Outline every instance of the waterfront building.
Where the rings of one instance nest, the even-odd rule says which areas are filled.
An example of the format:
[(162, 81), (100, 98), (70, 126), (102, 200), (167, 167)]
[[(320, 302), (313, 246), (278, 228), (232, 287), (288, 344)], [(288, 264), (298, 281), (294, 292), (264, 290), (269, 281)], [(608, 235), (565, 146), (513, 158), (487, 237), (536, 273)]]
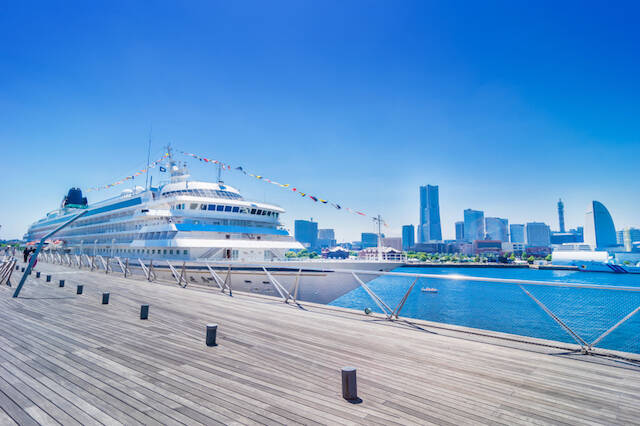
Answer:
[(382, 246), (385, 247), (389, 247), (400, 251), (403, 250), (402, 243), (402, 238), (400, 237), (386, 237), (382, 238)]
[(476, 240), (480, 240), (484, 239), (484, 212), (471, 209), (465, 209), (464, 212), (464, 239), (468, 242), (472, 242)]
[(380, 259), (386, 261), (395, 261), (402, 262), (406, 261), (406, 256), (401, 250), (397, 250), (393, 248), (389, 247), (383, 247), (380, 251), (380, 256), (378, 251), (378, 247), (371, 247), (367, 248), (364, 248), (358, 252), (358, 258), (362, 260), (373, 261)]
[(402, 228), (402, 250), (406, 251), (410, 250), (415, 244), (415, 229), (413, 225), (404, 225)]
[(508, 234), (508, 219), (501, 218), (495, 217), (485, 217), (485, 225), (486, 239), (491, 240), (497, 240), (505, 242), (509, 241)]
[(420, 223), (418, 231), (418, 242), (422, 243), (434, 241), (441, 241), (442, 239), (439, 205), (439, 187), (435, 185), (420, 186)]
[(465, 237), (464, 236), (464, 222), (462, 221), (458, 221), (456, 222), (455, 223), (455, 237), (456, 241), (464, 241)]
[(361, 245), (362, 249), (373, 247), (377, 247), (378, 243), (378, 235), (375, 233), (361, 233)]
[(631, 246), (636, 242), (640, 242), (640, 229), (631, 227), (628, 227), (624, 229), (617, 231), (617, 245), (624, 246), (626, 251), (631, 251)]
[(592, 203), (591, 208), (586, 214), (584, 237), (584, 242), (590, 245), (595, 249), (606, 249), (617, 245), (617, 238), (614, 223), (608, 210), (602, 203), (594, 200)]
[(502, 252), (506, 254), (507, 253), (521, 254), (525, 249), (525, 244), (523, 243), (503, 242), (502, 245)]
[(564, 204), (560, 198), (557, 205), (558, 214), (559, 226), (559, 232), (561, 233), (565, 233), (564, 211)]
[(324, 228), (326, 229), (318, 229), (318, 239), (323, 239), (334, 240), (335, 238), (335, 233), (334, 229), (328, 228)]
[(525, 228), (524, 224), (511, 224), (509, 228), (510, 230), (510, 242), (515, 243), (525, 243)]
[(565, 232), (564, 233), (558, 232), (551, 232), (550, 240), (551, 244), (579, 243), (581, 243), (583, 240), (582, 234), (578, 234), (577, 232), (573, 232)]
[(335, 238), (335, 233), (334, 229), (318, 229), (317, 246), (320, 248), (331, 248), (336, 246), (337, 242)]
[(346, 249), (342, 247), (336, 247), (328, 249), (326, 248), (321, 250), (321, 256), (326, 259), (345, 259), (349, 258), (350, 252)]
[(475, 240), (472, 244), (473, 254), (477, 255), (482, 254), (493, 254), (498, 255), (502, 253), (502, 241), (496, 240)]
[(527, 247), (550, 247), (550, 230), (549, 226), (544, 223), (540, 222), (530, 222), (525, 225), (526, 235), (526, 243)]
[(313, 250), (317, 247), (318, 223), (311, 220), (295, 220), (294, 225), (294, 234), (296, 241), (300, 242), (305, 248)]

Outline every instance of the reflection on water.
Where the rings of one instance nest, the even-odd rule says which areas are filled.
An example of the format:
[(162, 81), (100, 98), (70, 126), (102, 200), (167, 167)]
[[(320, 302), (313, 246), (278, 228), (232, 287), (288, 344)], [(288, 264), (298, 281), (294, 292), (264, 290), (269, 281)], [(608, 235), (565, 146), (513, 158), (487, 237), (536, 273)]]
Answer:
[[(555, 322), (517, 285), (457, 280), (422, 278), (417, 283), (402, 309), (401, 316), (559, 341), (575, 343), (572, 337)], [(640, 293), (619, 291), (526, 285), (522, 286), (589, 343), (640, 305)], [(396, 269), (395, 272), (406, 272), (547, 281), (640, 287), (640, 275), (632, 274), (589, 273), (576, 271), (488, 268), (426, 268), (406, 267)], [(640, 312), (598, 343), (597, 347), (640, 353)], [(412, 282), (412, 278), (387, 276), (378, 278), (369, 283), (369, 287), (388, 305), (393, 308), (398, 304)], [(363, 310), (368, 307), (379, 313), (381, 311), (361, 287), (333, 301), (331, 305)], [(437, 293), (421, 292), (422, 287), (439, 289)]]

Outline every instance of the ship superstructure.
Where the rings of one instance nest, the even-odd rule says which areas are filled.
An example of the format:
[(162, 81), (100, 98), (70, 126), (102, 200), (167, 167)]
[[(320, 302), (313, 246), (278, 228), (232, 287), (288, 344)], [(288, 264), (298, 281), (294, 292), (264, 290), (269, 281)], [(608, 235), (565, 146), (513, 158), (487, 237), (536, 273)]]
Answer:
[(170, 181), (157, 187), (125, 189), (119, 196), (89, 205), (78, 188), (71, 189), (59, 208), (31, 225), (25, 237), (28, 242), (37, 240), (84, 209), (89, 209), (84, 216), (57, 234), (49, 246), (68, 253), (139, 258), (191, 260), (232, 260), (250, 262), (284, 259), (285, 252), (292, 249), (303, 249), (302, 245), (294, 240), (279, 222), (284, 209), (276, 205), (246, 200), (237, 189), (222, 182), (208, 182), (191, 180), (186, 165), (180, 165), (172, 158), (170, 148), (167, 165), (170, 176)]

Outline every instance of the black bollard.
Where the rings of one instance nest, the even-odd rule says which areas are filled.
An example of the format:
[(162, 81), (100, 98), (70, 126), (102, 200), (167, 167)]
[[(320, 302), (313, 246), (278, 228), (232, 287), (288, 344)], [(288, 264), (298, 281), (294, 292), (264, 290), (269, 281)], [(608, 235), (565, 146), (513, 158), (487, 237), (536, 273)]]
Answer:
[(206, 329), (206, 345), (209, 346), (216, 346), (216, 337), (218, 324), (207, 324)]
[(107, 304), (109, 303), (109, 299), (110, 293), (103, 293), (102, 296), (102, 304)]
[(39, 272), (36, 272), (36, 278), (40, 278), (41, 276), (41, 272), (37, 271)]
[(18, 265), (16, 265), (15, 269), (17, 272), (20, 268)]
[(24, 272), (25, 270), (25, 269), (23, 266), (21, 269), (21, 272)]
[(76, 294), (80, 295), (83, 294), (83, 285), (77, 285), (77, 290)]
[(50, 275), (46, 275), (46, 282), (51, 282), (51, 280), (52, 276)]
[(64, 287), (65, 282), (64, 280), (60, 280), (59, 283), (59, 287)]
[(341, 372), (342, 376), (342, 390), (343, 398), (350, 401), (358, 400), (357, 394), (356, 367), (344, 367)]
[(147, 320), (148, 318), (149, 310), (149, 306), (148, 304), (145, 304), (141, 305), (140, 315), (140, 319), (143, 320)]

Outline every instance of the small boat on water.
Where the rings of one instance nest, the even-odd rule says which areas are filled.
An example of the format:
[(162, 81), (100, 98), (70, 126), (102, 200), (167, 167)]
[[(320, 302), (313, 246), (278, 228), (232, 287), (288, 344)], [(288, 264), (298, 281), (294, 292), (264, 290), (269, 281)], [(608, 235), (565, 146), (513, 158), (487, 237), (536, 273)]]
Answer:
[(438, 291), (438, 289), (434, 288), (424, 287), (420, 290), (423, 292), (430, 293), (437, 293)]

